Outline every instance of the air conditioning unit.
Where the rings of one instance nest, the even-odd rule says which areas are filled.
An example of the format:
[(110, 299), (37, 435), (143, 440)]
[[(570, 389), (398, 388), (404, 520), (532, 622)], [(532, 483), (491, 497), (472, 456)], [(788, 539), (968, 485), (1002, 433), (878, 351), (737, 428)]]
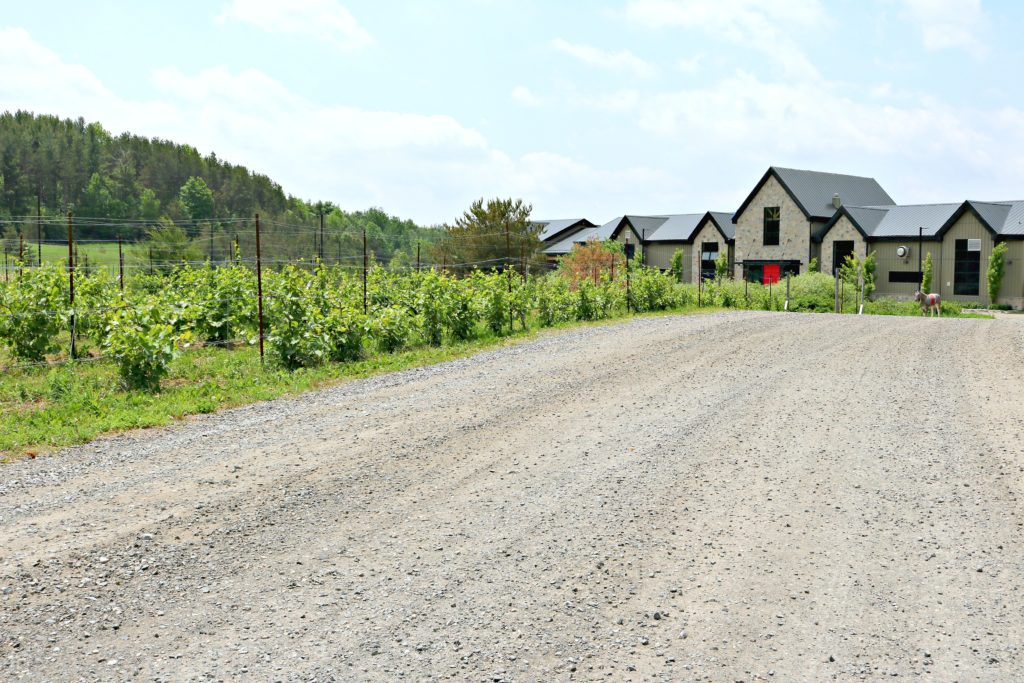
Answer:
[(909, 256), (910, 252), (910, 248), (906, 246), (899, 246), (896, 250), (896, 255), (901, 258), (905, 258)]

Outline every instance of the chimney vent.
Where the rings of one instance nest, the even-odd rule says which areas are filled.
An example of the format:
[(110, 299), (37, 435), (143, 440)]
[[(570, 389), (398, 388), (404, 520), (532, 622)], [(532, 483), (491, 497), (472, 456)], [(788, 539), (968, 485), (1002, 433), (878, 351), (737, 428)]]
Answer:
[(834, 193), (832, 200), (832, 204), (835, 209), (839, 209), (842, 205), (842, 201), (840, 196), (838, 193)]

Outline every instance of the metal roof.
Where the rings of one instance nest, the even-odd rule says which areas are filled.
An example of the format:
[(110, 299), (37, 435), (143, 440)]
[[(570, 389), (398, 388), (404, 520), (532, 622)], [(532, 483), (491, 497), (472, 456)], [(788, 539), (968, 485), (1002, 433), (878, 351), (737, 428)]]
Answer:
[(667, 242), (688, 241), (692, 239), (694, 233), (704, 214), (678, 214), (655, 217), (659, 223), (652, 229), (647, 229), (646, 238), (648, 242)]
[(607, 239), (601, 237), (597, 234), (601, 227), (586, 227), (543, 248), (541, 252), (551, 255), (560, 255), (569, 253), (576, 244), (585, 242), (591, 239)]
[(1024, 237), (1024, 201), (984, 202), (970, 200), (965, 202), (915, 205), (861, 206), (846, 206), (829, 221), (818, 235), (820, 240), (845, 212), (866, 236), (874, 239), (909, 238), (917, 237), (923, 227), (923, 237), (940, 240), (942, 235), (965, 211), (973, 211), (985, 226), (998, 236)]
[(536, 220), (531, 222), (542, 227), (538, 237), (542, 242), (546, 242), (558, 237), (562, 233), (568, 230), (578, 227), (593, 227), (594, 223), (584, 218), (572, 218), (568, 219), (544, 220)]
[(632, 227), (637, 237), (647, 241), (665, 224), (669, 217), (667, 216), (652, 216), (626, 215), (626, 219)]
[(805, 170), (783, 168), (774, 166), (769, 169), (733, 216), (733, 222), (743, 212), (756, 194), (770, 177), (775, 176), (806, 215), (811, 219), (828, 220), (835, 214), (836, 209), (833, 205), (833, 196), (838, 194), (842, 203), (849, 206), (868, 206), (895, 205), (894, 201), (874, 178)]
[(732, 221), (732, 214), (724, 212), (708, 212), (711, 217), (729, 240), (735, 239), (735, 225)]

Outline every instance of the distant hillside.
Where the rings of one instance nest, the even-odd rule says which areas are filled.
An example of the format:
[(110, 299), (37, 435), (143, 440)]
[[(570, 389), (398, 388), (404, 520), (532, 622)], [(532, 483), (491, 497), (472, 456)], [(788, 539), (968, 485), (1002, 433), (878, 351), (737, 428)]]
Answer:
[[(218, 159), (214, 153), (204, 157), (190, 145), (126, 134), (115, 137), (98, 124), (21, 111), (0, 113), (0, 220), (36, 214), (37, 198), (44, 216), (62, 214), (71, 209), (79, 216), (112, 220), (108, 223), (87, 221), (75, 230), (81, 239), (144, 238), (144, 224), (168, 219), (182, 225), (196, 238), (213, 231), (219, 242), (227, 245), (238, 229), (231, 219), (250, 219), (257, 211), (266, 219), (268, 238), (282, 256), (310, 255), (319, 221), (318, 210), (320, 206), (286, 195), (281, 186), (266, 176)], [(438, 232), (391, 216), (378, 209), (350, 212), (338, 210), (328, 213), (324, 252), (341, 259), (351, 255), (362, 243), (353, 236), (365, 227), (377, 260), (408, 259), (414, 254), (416, 241), (433, 241)], [(275, 239), (273, 233), (288, 230), (292, 237)], [(2, 227), (3, 236), (10, 237), (12, 225)], [(59, 229), (51, 226), (55, 238)]]

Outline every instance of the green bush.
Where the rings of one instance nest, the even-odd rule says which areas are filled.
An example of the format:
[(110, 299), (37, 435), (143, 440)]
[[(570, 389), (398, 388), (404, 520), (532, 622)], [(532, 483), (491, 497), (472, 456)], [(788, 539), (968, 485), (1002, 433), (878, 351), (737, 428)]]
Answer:
[(1004, 241), (995, 245), (990, 255), (987, 273), (987, 288), (990, 304), (996, 304), (997, 302), (1005, 272), (1005, 258), (1007, 250), (1007, 245)]
[(44, 360), (46, 354), (57, 350), (57, 336), (62, 330), (67, 329), (69, 310), (66, 272), (57, 265), (47, 265), (41, 268), (26, 269), (16, 281), (0, 288), (0, 339), (15, 358), (35, 363)]
[(276, 363), (289, 370), (319, 365), (327, 361), (331, 354), (331, 342), (325, 330), (325, 302), (310, 275), (290, 265), (266, 279), (267, 288), (264, 302), (265, 320), (268, 332), (267, 339), (270, 355)]
[(178, 352), (178, 339), (173, 326), (160, 318), (160, 302), (149, 301), (140, 305), (134, 305), (110, 311), (107, 317), (104, 336), (107, 355), (111, 357), (117, 366), (121, 383), (124, 388), (154, 391), (159, 389), (160, 380), (168, 374), (170, 364)]
[(366, 331), (369, 336), (376, 344), (379, 351), (386, 353), (395, 352), (407, 344), (412, 335), (412, 326), (408, 309), (398, 306), (388, 306), (373, 311), (366, 323)]

